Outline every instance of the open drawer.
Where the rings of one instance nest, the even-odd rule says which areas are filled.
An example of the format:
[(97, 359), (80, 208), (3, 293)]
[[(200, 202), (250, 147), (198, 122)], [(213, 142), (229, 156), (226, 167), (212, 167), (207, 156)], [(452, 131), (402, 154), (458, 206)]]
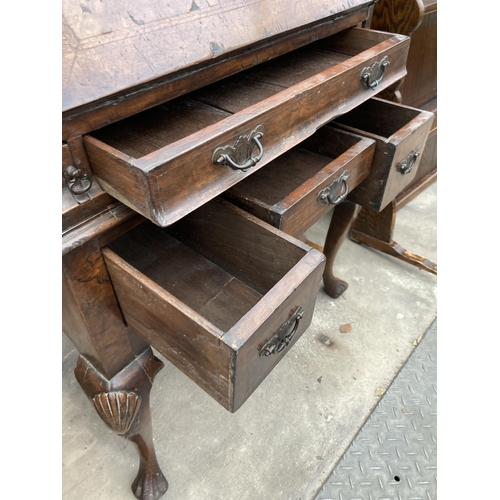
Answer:
[(314, 133), (317, 128), (370, 98), (375, 90), (381, 90), (405, 76), (405, 65), (409, 44), (409, 37), (357, 28), (351, 28), (342, 32), (256, 66), (238, 74), (96, 131), (84, 137), (85, 144), (94, 175), (104, 190), (160, 226), (166, 227), (251, 174)]
[(165, 230), (147, 221), (120, 237), (103, 250), (108, 270), (127, 324), (228, 410), (237, 410), (310, 325), (325, 259), (322, 254), (218, 197)]
[(289, 234), (298, 237), (302, 234), (334, 206), (343, 201), (354, 188), (367, 177), (371, 167), (376, 141), (329, 127), (322, 127), (312, 136), (271, 162), (265, 167), (234, 186), (223, 195), (233, 203)]
[(349, 195), (348, 199), (366, 208), (380, 213), (415, 177), (430, 129), (434, 119), (434, 114), (430, 112), (376, 98), (372, 98), (348, 113), (337, 118), (331, 125), (355, 133), (363, 135), (376, 141), (375, 153), (371, 170), (368, 177)]

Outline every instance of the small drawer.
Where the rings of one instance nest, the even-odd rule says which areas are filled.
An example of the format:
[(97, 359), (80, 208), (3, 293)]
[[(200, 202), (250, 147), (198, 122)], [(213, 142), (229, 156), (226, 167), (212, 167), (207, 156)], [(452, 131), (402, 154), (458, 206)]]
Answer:
[(266, 62), (256, 61), (257, 66), (119, 122), (107, 126), (84, 137), (86, 148), (95, 177), (105, 191), (162, 227), (166, 227), (242, 180), (313, 134), (319, 127), (370, 98), (375, 90), (382, 90), (404, 76), (409, 40), (406, 36), (356, 28), (351, 28)]
[(296, 237), (301, 235), (335, 205), (343, 201), (354, 188), (367, 177), (371, 167), (376, 141), (357, 135), (328, 127), (322, 127), (311, 137), (274, 160), (263, 169), (259, 170), (230, 189), (223, 196), (235, 204), (285, 232)]
[(322, 254), (227, 202), (216, 198), (166, 229), (161, 228), (147, 221), (120, 237), (102, 251), (127, 324), (228, 410), (236, 411), (277, 364), (310, 324), (325, 262)]
[(376, 98), (372, 98), (348, 113), (336, 119), (332, 124), (337, 127), (374, 139), (376, 144), (372, 167), (368, 177), (349, 195), (348, 199), (366, 208), (380, 213), (415, 177), (425, 145), (434, 117), (433, 113)]

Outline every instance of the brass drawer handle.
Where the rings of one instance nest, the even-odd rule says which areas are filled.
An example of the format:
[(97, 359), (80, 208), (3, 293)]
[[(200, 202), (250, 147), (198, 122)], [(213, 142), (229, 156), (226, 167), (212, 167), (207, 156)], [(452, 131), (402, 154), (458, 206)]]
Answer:
[(397, 167), (397, 171), (401, 173), (403, 175), (407, 174), (411, 172), (420, 153), (418, 148), (417, 148), (411, 152), (406, 158), (399, 163)]
[[(264, 134), (264, 127), (260, 125), (247, 135), (243, 135), (238, 137), (233, 146), (229, 145), (216, 148), (212, 156), (212, 160), (214, 164), (230, 166), (231, 168), (245, 171), (247, 169), (256, 165), (260, 160), (264, 153), (264, 149), (260, 141)], [(258, 149), (258, 155), (251, 156), (256, 145)]]
[(349, 192), (348, 180), (350, 176), (347, 171), (344, 171), (338, 178), (333, 181), (330, 185), (319, 192), (317, 198), (318, 203), (336, 205), (344, 201), (347, 196)]
[(298, 328), (300, 321), (304, 314), (304, 309), (300, 305), (288, 320), (283, 324), (275, 335), (260, 349), (259, 356), (267, 356), (281, 352), (284, 349), (289, 345)]
[(384, 75), (385, 69), (390, 63), (387, 56), (385, 56), (379, 61), (375, 61), (370, 67), (366, 67), (362, 69), (361, 75), (361, 79), (367, 87), (371, 89), (375, 89), (382, 80)]

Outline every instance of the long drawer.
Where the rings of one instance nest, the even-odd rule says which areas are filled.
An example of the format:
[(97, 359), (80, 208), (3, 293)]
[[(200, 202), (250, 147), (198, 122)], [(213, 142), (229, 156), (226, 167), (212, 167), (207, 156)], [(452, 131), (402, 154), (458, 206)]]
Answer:
[(352, 190), (364, 180), (370, 172), (375, 146), (374, 140), (330, 127), (322, 127), (312, 136), (271, 162), (265, 167), (234, 186), (223, 195), (228, 200), (292, 236), (299, 237), (334, 206), (344, 200)]
[(339, 117), (334, 121), (333, 125), (374, 140), (376, 144), (372, 167), (368, 176), (349, 196), (350, 200), (364, 207), (376, 212), (380, 212), (408, 186), (416, 175), (434, 117), (433, 113), (404, 105), (397, 104), (377, 98), (372, 98), (348, 113)]
[(87, 135), (84, 140), (94, 174), (103, 189), (127, 205), (162, 227), (168, 226), (240, 181), (313, 134), (317, 128), (370, 98), (376, 90), (382, 90), (405, 75), (405, 65), (409, 44), (409, 37), (357, 28), (351, 28), (342, 32), (208, 86)]
[(231, 412), (237, 410), (289, 350), (310, 324), (325, 262), (324, 255), (227, 202), (217, 198), (165, 229), (146, 221), (111, 243), (103, 252), (112, 282), (127, 324), (150, 344)]

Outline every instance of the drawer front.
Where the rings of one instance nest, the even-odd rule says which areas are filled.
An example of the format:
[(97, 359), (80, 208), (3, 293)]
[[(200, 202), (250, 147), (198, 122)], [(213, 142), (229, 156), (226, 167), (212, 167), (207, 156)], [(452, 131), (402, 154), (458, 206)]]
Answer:
[[(311, 255), (308, 262), (304, 261), (301, 266), (297, 266), (292, 281), (292, 276), (280, 283), (269, 297), (264, 297), (261, 303), (257, 305), (252, 315), (242, 319), (240, 324), (223, 339), (229, 346), (239, 346), (234, 367), (234, 409), (239, 408), (287, 353), (310, 325), (314, 311), (316, 299), (321, 282), (324, 265), (317, 267), (316, 256)], [(254, 316), (260, 319), (259, 326), (255, 326)], [(283, 384), (288, 383), (284, 379)]]
[(349, 196), (350, 200), (376, 212), (380, 212), (404, 190), (416, 176), (433, 119), (433, 113), (375, 98), (374, 97), (353, 111), (335, 120), (334, 125), (376, 140), (376, 144), (372, 167), (368, 176)]
[(312, 136), (294, 148), (277, 158), (266, 167), (231, 188), (224, 196), (235, 204), (289, 234), (298, 237), (338, 203), (342, 202), (353, 189), (364, 180), (370, 171), (376, 141), (358, 135), (328, 127), (322, 127)]
[(352, 28), (211, 86), (103, 129), (84, 138), (94, 172), (103, 189), (160, 226), (167, 226), (226, 190), (313, 134), (317, 128), (370, 98), (375, 90), (382, 90), (405, 75), (405, 62), (410, 40), (406, 37), (356, 28)]
[(166, 230), (147, 222), (135, 228), (102, 250), (122, 310), (128, 325), (228, 410), (235, 412), (309, 326), (324, 266), (324, 256), (316, 251), (224, 201), (217, 199), (200, 208)]

